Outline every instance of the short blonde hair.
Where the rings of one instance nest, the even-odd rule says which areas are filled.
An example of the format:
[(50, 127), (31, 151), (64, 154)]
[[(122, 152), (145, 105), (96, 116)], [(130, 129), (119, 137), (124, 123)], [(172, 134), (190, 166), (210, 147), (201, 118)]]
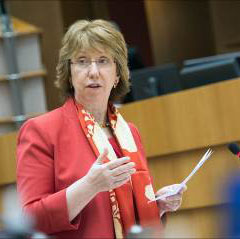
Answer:
[(59, 53), (59, 58), (56, 70), (57, 70), (57, 79), (55, 82), (56, 87), (61, 90), (65, 98), (69, 96), (74, 96), (74, 90), (71, 85), (70, 80), (71, 76), (70, 63), (70, 59), (76, 56), (80, 51), (85, 50), (94, 50), (103, 49), (107, 51), (111, 54), (113, 58), (116, 63), (117, 70), (117, 74), (119, 77), (119, 82), (116, 88), (113, 88), (110, 94), (110, 100), (112, 101), (119, 100), (129, 92), (130, 88), (129, 77), (128, 60), (128, 56), (126, 44), (123, 35), (116, 28), (113, 24), (107, 21), (103, 20), (94, 20), (90, 21), (86, 20), (79, 20), (70, 26), (64, 37), (62, 41), (62, 46)]

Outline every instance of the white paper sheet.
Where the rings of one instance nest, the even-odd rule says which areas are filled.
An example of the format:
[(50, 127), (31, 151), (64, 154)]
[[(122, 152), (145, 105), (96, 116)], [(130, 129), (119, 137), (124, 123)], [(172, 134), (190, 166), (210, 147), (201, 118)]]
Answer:
[(175, 195), (183, 188), (192, 177), (201, 167), (205, 162), (209, 159), (213, 152), (211, 149), (208, 149), (206, 153), (204, 155), (199, 162), (188, 176), (176, 187), (172, 190), (170, 190), (162, 195), (155, 198), (154, 200), (150, 201), (151, 202), (153, 201), (165, 199), (167, 197)]

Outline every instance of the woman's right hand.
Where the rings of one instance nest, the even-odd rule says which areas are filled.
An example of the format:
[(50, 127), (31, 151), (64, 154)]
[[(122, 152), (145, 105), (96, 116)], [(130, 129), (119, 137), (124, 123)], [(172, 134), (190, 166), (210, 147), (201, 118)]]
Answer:
[(130, 162), (130, 158), (128, 157), (117, 158), (117, 159), (105, 163), (108, 152), (109, 151), (105, 148), (103, 153), (98, 157), (96, 161), (92, 166), (86, 176), (86, 180), (92, 188), (93, 186), (98, 194), (98, 192), (108, 191), (119, 187), (126, 183), (126, 182), (130, 180), (132, 173), (133, 175), (136, 171), (134, 162)]

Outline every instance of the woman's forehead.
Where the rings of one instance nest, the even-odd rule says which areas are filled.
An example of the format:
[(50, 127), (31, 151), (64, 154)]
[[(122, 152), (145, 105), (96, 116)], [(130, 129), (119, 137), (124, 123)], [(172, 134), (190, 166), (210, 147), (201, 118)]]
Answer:
[(101, 47), (102, 48), (98, 47), (99, 48), (91, 48), (81, 49), (76, 52), (76, 55), (75, 53), (76, 58), (78, 58), (82, 56), (91, 57), (98, 57), (103, 56), (112, 57), (112, 55), (109, 50), (106, 50), (108, 49)]

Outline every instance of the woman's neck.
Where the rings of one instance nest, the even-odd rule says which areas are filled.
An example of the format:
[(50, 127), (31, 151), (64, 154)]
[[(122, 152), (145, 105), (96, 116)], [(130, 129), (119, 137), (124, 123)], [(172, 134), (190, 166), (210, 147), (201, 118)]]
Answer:
[(83, 103), (76, 101), (79, 103), (83, 105), (84, 109), (85, 109), (94, 116), (94, 118), (99, 124), (103, 124), (106, 123), (107, 111), (107, 105), (102, 103), (103, 102), (96, 102), (95, 104), (91, 103)]
[(96, 108), (93, 106), (89, 106), (91, 107), (85, 107), (85, 109), (93, 115), (95, 120), (100, 124), (102, 124), (106, 123), (107, 109), (108, 108), (104, 109), (106, 110), (100, 109), (97, 107)]

